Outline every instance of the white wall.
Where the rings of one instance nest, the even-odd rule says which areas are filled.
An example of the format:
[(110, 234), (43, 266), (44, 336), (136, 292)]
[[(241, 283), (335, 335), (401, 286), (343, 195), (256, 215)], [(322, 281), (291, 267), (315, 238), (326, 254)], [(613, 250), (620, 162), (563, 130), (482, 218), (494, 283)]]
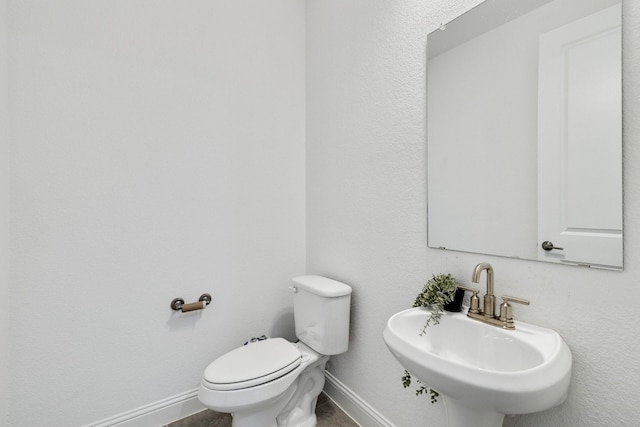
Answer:
[[(9, 150), (8, 129), (9, 122), (8, 117), (8, 100), (7, 91), (8, 87), (7, 74), (7, 43), (6, 0), (0, 0), (0, 301), (8, 301), (9, 294), (8, 289), (8, 269), (9, 233), (9, 189), (8, 182), (9, 178), (8, 167)], [(8, 355), (8, 342), (7, 338), (8, 330), (7, 317), (7, 310), (0, 310), (0, 427), (5, 426), (7, 418), (8, 384), (8, 371), (7, 367)]]
[[(11, 291), (10, 318), (10, 426), (77, 426), (103, 419), (196, 388), (207, 363), (247, 339), (260, 333), (292, 335), (290, 278), (305, 271), (304, 185), (305, 3), (295, 0), (217, 2), (153, 0), (79, 1), (8, 1), (10, 41), (11, 183), (12, 223)], [(183, 316), (170, 310), (169, 302), (177, 296), (193, 302), (205, 291), (215, 299), (206, 311)]]
[[(79, 426), (195, 388), (205, 364), (253, 333), (291, 334), (288, 278), (305, 270), (304, 184), (305, 10), (301, 1), (233, 2), (108, 1), (9, 1), (10, 58), (12, 251), (10, 259), (10, 375), (9, 426)], [(640, 299), (640, 220), (640, 170), (630, 167), (640, 161), (640, 84), (635, 77), (640, 71), (640, 4), (625, 3), (625, 272), (608, 272), (428, 249), (426, 244), (425, 35), (480, 0), (395, 1), (381, 0), (308, 0), (307, 5), (307, 271), (338, 278), (354, 286), (351, 351), (330, 361), (333, 374), (400, 427), (443, 424), (443, 405), (431, 405), (400, 386), (401, 368), (384, 346), (381, 333), (388, 316), (409, 305), (431, 272), (450, 272), (467, 282), (474, 264), (487, 260), (495, 266), (497, 292), (530, 298), (533, 305), (516, 309), (517, 318), (557, 329), (565, 337), (574, 354), (575, 369), (570, 397), (562, 407), (540, 414), (507, 418), (505, 426), (572, 426), (631, 425), (640, 418), (638, 376), (635, 302)], [(205, 290), (214, 294), (214, 304), (195, 316), (176, 316), (167, 306), (176, 295), (192, 300)]]
[(640, 168), (634, 167), (640, 160), (640, 79), (640, 3), (627, 0), (624, 5), (624, 92), (625, 272), (599, 271), (488, 256), (432, 250), (426, 246), (425, 45), (427, 33), (479, 2), (472, 0), (405, 1), (369, 0), (308, 0), (307, 9), (307, 272), (328, 275), (353, 285), (352, 341), (349, 352), (330, 360), (330, 369), (341, 381), (399, 427), (440, 426), (444, 423), (443, 404), (432, 405), (401, 386), (402, 369), (385, 347), (381, 334), (388, 316), (410, 305), (430, 273), (451, 272), (468, 285), (473, 267), (479, 262), (491, 262), (496, 271), (496, 292), (531, 299), (530, 307), (518, 307), (514, 312), (519, 319), (557, 329), (568, 342), (574, 357), (574, 370), (569, 398), (564, 405), (543, 413), (505, 418), (507, 426), (570, 426), (635, 425), (640, 418), (637, 356), (640, 352), (635, 306), (640, 294), (640, 220)]

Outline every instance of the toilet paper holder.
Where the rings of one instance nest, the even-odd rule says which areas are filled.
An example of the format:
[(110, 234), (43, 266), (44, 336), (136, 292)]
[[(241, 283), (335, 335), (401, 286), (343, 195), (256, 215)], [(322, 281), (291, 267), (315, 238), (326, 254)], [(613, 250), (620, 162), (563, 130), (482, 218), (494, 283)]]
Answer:
[(173, 299), (170, 305), (171, 308), (176, 311), (188, 312), (203, 309), (211, 303), (212, 299), (211, 295), (207, 293), (203, 293), (199, 298), (198, 302), (196, 302), (185, 304), (185, 300), (182, 298), (177, 298)]

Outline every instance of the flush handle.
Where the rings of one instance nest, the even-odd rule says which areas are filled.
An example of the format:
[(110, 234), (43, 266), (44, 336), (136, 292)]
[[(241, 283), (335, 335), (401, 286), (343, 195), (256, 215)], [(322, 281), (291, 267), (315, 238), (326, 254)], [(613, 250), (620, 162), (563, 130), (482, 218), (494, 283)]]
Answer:
[(541, 245), (542, 249), (546, 251), (557, 250), (563, 250), (563, 248), (554, 246), (554, 245), (552, 242), (548, 241), (544, 241)]

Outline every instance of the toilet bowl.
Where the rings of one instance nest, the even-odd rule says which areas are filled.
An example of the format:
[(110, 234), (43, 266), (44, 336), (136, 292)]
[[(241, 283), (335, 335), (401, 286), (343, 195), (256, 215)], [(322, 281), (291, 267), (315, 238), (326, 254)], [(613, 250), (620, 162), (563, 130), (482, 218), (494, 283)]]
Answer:
[[(315, 426), (315, 402), (324, 385), (324, 369), (329, 356), (320, 355), (302, 343), (291, 343), (280, 337), (240, 347), (222, 356), (228, 361), (218, 359), (205, 370), (199, 391), (199, 399), (207, 407), (218, 412), (233, 413), (233, 427)], [(251, 364), (251, 375), (244, 370), (242, 362), (252, 356), (263, 363)], [(294, 402), (292, 398), (297, 391), (298, 395), (306, 394), (314, 396)], [(298, 353), (293, 361), (291, 355)], [(238, 361), (234, 366), (232, 359)]]
[(345, 284), (318, 276), (302, 276), (293, 279), (294, 303), (294, 314), (296, 326), (296, 334), (300, 341), (292, 343), (282, 338), (274, 338), (248, 344), (230, 351), (212, 362), (205, 370), (198, 393), (199, 400), (208, 408), (218, 412), (232, 413), (234, 427), (316, 427), (315, 405), (325, 383), (324, 370), (330, 355), (342, 353), (347, 350), (351, 288)]

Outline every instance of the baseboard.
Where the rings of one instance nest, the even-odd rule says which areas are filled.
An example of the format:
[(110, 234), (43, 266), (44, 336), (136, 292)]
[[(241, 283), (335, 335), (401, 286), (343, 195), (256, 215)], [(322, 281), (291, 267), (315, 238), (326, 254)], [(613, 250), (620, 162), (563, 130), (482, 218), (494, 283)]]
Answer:
[(362, 427), (396, 427), (392, 423), (347, 387), (328, 371), (324, 371), (326, 380), (324, 390), (325, 394), (332, 400), (348, 415)]
[[(206, 409), (197, 399), (197, 389), (179, 394), (94, 423), (88, 424), (82, 427), (155, 427), (162, 426), (189, 416)], [(326, 380), (324, 390), (325, 394), (332, 400), (347, 414), (362, 427), (396, 427), (383, 416), (329, 372), (325, 371)]]
[(197, 389), (179, 394), (168, 398), (94, 423), (82, 427), (155, 427), (162, 426), (186, 417), (206, 409), (199, 401), (197, 397)]

